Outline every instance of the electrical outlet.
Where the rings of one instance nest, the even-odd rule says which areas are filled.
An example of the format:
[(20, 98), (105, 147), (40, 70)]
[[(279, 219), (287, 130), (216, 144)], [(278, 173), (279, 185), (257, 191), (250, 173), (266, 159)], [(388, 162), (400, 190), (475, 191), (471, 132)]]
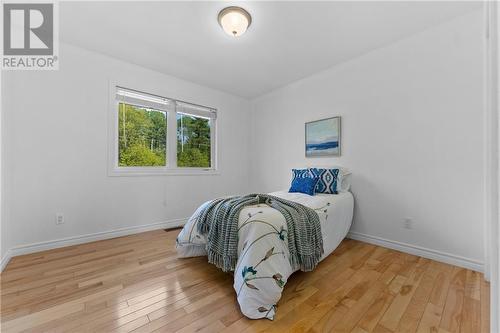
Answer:
[(64, 214), (60, 213), (57, 213), (56, 215), (55, 224), (57, 225), (64, 224), (65, 222), (64, 218)]
[(404, 218), (403, 223), (404, 228), (407, 229), (413, 229), (413, 222), (412, 218), (408, 217), (406, 218)]

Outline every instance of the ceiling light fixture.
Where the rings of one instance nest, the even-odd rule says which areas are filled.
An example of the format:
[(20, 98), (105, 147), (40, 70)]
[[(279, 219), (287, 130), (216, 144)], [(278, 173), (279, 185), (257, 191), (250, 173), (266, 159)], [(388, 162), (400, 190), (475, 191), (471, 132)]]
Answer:
[(218, 21), (221, 26), (226, 33), (232, 36), (237, 37), (241, 35), (246, 32), (252, 21), (251, 15), (244, 9), (240, 7), (232, 6), (222, 9), (218, 16)]

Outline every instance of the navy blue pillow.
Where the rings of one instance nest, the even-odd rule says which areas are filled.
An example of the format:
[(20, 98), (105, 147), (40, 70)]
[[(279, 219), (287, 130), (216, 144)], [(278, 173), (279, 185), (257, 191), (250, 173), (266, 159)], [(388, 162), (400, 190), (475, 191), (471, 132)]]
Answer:
[(306, 177), (302, 178), (296, 177), (298, 178), (293, 179), (289, 192), (298, 192), (310, 195), (314, 195), (316, 186), (319, 179), (317, 178)]

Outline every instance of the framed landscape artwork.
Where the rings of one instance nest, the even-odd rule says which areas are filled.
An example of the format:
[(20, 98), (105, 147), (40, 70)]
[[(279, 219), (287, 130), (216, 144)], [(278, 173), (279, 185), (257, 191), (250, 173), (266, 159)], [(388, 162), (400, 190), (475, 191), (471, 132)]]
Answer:
[(305, 124), (305, 151), (306, 157), (331, 156), (340, 156), (341, 132), (341, 117), (333, 117), (330, 118), (309, 122)]

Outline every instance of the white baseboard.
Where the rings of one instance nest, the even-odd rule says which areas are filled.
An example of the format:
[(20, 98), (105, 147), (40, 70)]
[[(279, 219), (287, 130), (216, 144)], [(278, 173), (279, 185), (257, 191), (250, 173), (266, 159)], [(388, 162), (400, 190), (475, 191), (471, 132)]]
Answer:
[(484, 272), (484, 263), (475, 260), (452, 254), (431, 249), (409, 244), (369, 235), (356, 232), (349, 232), (347, 236), (349, 238), (384, 247), (396, 250), (418, 256), (446, 263), (480, 272)]
[(188, 218), (180, 218), (166, 221), (143, 225), (123, 228), (79, 236), (69, 237), (50, 241), (28, 244), (9, 249), (1, 260), (0, 267), (0, 271), (1, 273), (12, 257), (32, 253), (63, 247), (91, 242), (101, 240), (119, 237), (139, 233), (153, 230), (173, 228), (182, 226), (187, 222)]
[(0, 262), (0, 272), (2, 272), (12, 257), (10, 248), (1, 259)]

